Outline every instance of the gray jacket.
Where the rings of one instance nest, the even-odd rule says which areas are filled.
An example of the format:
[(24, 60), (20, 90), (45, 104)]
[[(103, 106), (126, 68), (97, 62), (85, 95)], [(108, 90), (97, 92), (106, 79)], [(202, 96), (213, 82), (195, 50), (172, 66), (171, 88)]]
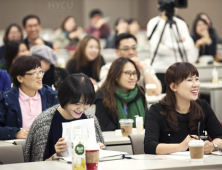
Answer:
[[(31, 127), (28, 134), (24, 151), (24, 158), (25, 162), (43, 161), (44, 155), (45, 150), (51, 125), (53, 117), (59, 105), (55, 105), (42, 113), (36, 118)], [(97, 142), (105, 143), (104, 142), (104, 141), (100, 127), (100, 126), (97, 119), (93, 114), (87, 112), (83, 112), (89, 120), (89, 118), (94, 118), (95, 125), (96, 137)]]

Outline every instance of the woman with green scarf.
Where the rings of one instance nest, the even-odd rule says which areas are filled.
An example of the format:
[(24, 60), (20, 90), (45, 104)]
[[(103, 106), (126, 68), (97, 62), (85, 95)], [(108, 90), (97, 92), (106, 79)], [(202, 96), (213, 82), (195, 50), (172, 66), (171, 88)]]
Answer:
[(128, 58), (120, 57), (113, 62), (109, 70), (108, 75), (105, 81), (102, 85), (97, 91), (95, 104), (96, 106), (96, 117), (98, 118), (102, 131), (112, 131), (120, 128), (119, 119), (134, 119), (133, 127), (135, 128), (135, 115), (139, 115), (141, 117), (145, 120), (145, 116), (147, 111), (148, 111), (144, 91), (141, 87), (137, 85), (137, 81), (138, 81), (140, 77), (140, 73), (134, 62)]

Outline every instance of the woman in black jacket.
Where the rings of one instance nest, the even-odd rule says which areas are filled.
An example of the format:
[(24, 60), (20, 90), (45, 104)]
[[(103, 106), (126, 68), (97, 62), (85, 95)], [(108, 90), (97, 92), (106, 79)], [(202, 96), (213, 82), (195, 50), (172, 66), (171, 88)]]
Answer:
[(141, 117), (145, 118), (146, 113), (147, 109), (147, 105), (144, 93), (144, 91), (136, 84), (140, 77), (140, 73), (134, 62), (128, 58), (121, 57), (115, 60), (112, 64), (109, 70), (107, 78), (99, 90), (97, 91), (95, 105), (96, 103), (96, 117), (98, 118), (102, 131), (112, 131), (120, 128), (119, 120), (129, 118), (134, 120), (133, 127), (135, 127), (135, 115), (139, 115)]

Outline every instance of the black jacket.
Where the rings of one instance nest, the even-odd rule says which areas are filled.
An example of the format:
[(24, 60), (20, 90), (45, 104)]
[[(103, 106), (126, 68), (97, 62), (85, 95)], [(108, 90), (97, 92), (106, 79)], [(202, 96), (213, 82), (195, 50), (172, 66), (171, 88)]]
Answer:
[[(96, 104), (96, 117), (97, 117), (100, 124), (101, 130), (104, 131), (112, 131), (118, 129), (118, 118), (115, 119), (111, 113), (109, 109), (104, 106), (103, 101), (104, 98), (103, 93), (102, 91), (98, 91), (96, 95), (95, 106)], [(145, 109), (145, 118), (148, 112), (147, 104), (145, 96), (141, 94), (142, 93), (138, 90), (139, 92), (133, 101), (130, 102), (135, 102), (138, 98), (142, 97), (142, 101)], [(107, 97), (109, 96), (104, 96)], [(146, 121), (146, 118), (145, 119)], [(145, 126), (145, 123), (144, 124)]]
[[(45, 41), (42, 39), (45, 45), (48, 46), (53, 49), (53, 47), (52, 43), (51, 43), (47, 41)], [(25, 40), (24, 38), (24, 43), (25, 43), (28, 49), (30, 49), (29, 42), (28, 43), (28, 38), (26, 38)]]

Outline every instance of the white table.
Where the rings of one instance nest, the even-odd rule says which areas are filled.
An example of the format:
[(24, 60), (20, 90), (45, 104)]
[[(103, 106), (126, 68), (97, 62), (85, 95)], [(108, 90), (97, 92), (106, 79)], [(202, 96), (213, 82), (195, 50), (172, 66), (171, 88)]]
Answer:
[[(105, 143), (107, 147), (108, 150), (110, 150), (126, 152), (129, 154), (132, 154), (132, 148), (130, 139), (127, 137), (122, 137), (121, 130), (119, 129), (120, 130), (112, 131), (102, 132), (102, 133), (104, 137)], [(133, 134), (135, 131), (135, 129), (133, 129)]]
[(211, 106), (220, 122), (222, 122), (222, 107), (221, 103), (222, 99), (222, 84), (215, 84), (208, 82), (201, 82), (200, 87), (200, 93), (205, 94), (210, 94), (210, 100)]
[[(215, 169), (219, 170), (222, 166), (222, 157), (220, 156), (211, 156), (207, 158), (206, 159), (205, 157), (203, 162), (191, 162), (188, 160), (178, 160), (172, 159), (162, 155), (136, 155), (131, 157), (136, 158), (134, 159), (129, 159), (117, 160), (113, 161), (99, 162), (99, 166), (98, 170), (115, 170), (113, 169), (120, 170), (131, 170), (142, 169), (146, 170), (153, 169), (160, 169), (158, 170), (165, 169), (163, 170), (172, 169), (177, 169), (181, 170), (194, 169), (204, 170)], [(44, 162), (40, 162), (24, 163), (16, 164), (0, 165), (0, 169), (5, 170), (39, 170), (71, 170), (71, 164), (63, 163), (65, 162), (53, 161), (46, 161)], [(139, 160), (134, 160), (137, 159)]]

